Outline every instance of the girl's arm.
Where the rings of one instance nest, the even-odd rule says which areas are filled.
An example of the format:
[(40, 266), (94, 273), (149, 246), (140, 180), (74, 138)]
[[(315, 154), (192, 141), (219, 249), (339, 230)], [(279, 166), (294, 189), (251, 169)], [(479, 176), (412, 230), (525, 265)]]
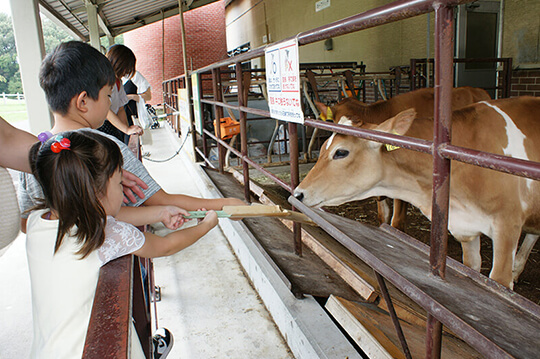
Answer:
[(150, 86), (146, 91), (138, 94), (127, 94), (127, 98), (130, 100), (132, 100), (138, 102), (141, 98), (146, 102), (150, 101), (152, 97), (151, 90)]
[(139, 93), (139, 94), (146, 103), (152, 99), (151, 89), (149, 86), (148, 88), (145, 92)]
[(174, 254), (184, 249), (193, 244), (218, 224), (217, 214), (213, 211), (209, 211), (204, 219), (196, 226), (176, 231), (169, 234), (163, 237), (158, 236), (151, 233), (145, 232), (145, 243), (141, 248), (133, 253), (139, 256), (147, 258), (151, 258), (167, 256)]
[(155, 223), (162, 222), (167, 228), (175, 230), (182, 226), (186, 220), (183, 216), (189, 213), (183, 209), (173, 206), (152, 206), (130, 207), (123, 206), (115, 217), (119, 221), (126, 222), (136, 226), (140, 226)]
[(137, 125), (129, 126), (124, 108), (120, 107), (117, 115), (111, 110), (109, 110), (107, 118), (114, 126), (124, 133), (128, 135), (137, 134), (142, 135), (143, 131), (141, 127)]

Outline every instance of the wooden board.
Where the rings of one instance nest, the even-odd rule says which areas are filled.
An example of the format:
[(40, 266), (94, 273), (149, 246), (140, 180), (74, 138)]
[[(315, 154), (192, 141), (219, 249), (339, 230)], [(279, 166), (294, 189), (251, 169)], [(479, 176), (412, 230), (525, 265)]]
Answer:
[[(394, 329), (390, 316), (387, 311), (372, 303), (356, 303), (331, 295), (325, 306), (350, 336), (370, 358), (405, 358), (401, 348), (401, 344)], [(403, 320), (398, 311), (398, 315), (412, 358), (421, 358), (425, 356), (425, 339), (426, 333), (425, 322), (418, 320), (411, 321)], [(483, 357), (461, 340), (445, 332), (443, 338), (441, 358), (447, 358), (466, 359)]]
[(239, 206), (223, 206), (223, 212), (229, 214), (231, 218), (260, 217), (276, 217), (309, 225), (316, 226), (316, 224), (308, 217), (302, 213), (284, 209), (278, 205), (273, 205), (251, 204), (253, 205)]

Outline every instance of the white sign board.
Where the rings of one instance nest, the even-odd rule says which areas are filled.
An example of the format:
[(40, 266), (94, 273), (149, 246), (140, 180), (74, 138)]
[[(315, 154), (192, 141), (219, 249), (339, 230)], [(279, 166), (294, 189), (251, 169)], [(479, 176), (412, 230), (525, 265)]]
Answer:
[(304, 116), (301, 105), (299, 66), (298, 44), (296, 38), (295, 39), (267, 48), (265, 52), (266, 72), (266, 76), (269, 106), (271, 117), (288, 122), (304, 123)]
[(202, 124), (203, 120), (202, 112), (201, 107), (202, 109), (200, 98), (200, 92), (199, 88), (200, 88), (199, 78), (197, 73), (193, 73), (191, 76), (191, 80), (193, 93), (192, 98), (193, 96), (193, 101), (194, 117), (195, 127), (197, 132), (202, 135)]
[(180, 88), (179, 90), (178, 88), (178, 101), (180, 116), (181, 120), (187, 122), (189, 125), (190, 123), (189, 105), (187, 95), (187, 90), (185, 89)]
[[(186, 89), (181, 89), (181, 87), (178, 91), (178, 101), (180, 117), (180, 120), (178, 124), (180, 128), (181, 137), (184, 138), (187, 136), (194, 136), (189, 132), (191, 128), (189, 103)], [(183, 147), (192, 160), (195, 161), (195, 155), (194, 151), (193, 146), (188, 145)], [(190, 140), (186, 138), (186, 142)]]

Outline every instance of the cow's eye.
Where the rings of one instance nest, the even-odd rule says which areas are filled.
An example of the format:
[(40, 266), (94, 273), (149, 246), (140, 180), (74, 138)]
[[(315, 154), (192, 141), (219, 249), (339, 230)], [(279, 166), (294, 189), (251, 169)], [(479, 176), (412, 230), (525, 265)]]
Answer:
[(333, 158), (334, 159), (342, 159), (348, 156), (349, 155), (349, 151), (347, 150), (339, 149), (334, 153)]

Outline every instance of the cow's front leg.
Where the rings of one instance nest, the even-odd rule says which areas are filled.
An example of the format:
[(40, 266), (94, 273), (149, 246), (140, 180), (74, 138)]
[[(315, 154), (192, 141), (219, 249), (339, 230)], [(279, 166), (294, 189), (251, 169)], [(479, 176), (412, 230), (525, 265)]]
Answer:
[(480, 235), (475, 236), (460, 236), (455, 238), (461, 243), (463, 255), (463, 263), (476, 271), (480, 271), (482, 262), (482, 260), (480, 252), (481, 248), (480, 241)]
[(515, 258), (513, 266), (513, 282), (516, 284), (520, 275), (523, 271), (526, 264), (529, 256), (535, 244), (540, 236), (535, 234), (527, 234), (524, 239)]
[(493, 237), (493, 266), (490, 274), (490, 278), (512, 289), (513, 289), (513, 262), (520, 234), (520, 231), (507, 230), (500, 233), (496, 233)]
[(398, 199), (393, 199), (393, 213), (391, 222), (391, 226), (400, 230), (403, 231), (405, 230), (406, 222), (406, 218), (408, 203)]
[(391, 223), (392, 213), (390, 209), (390, 199), (386, 197), (376, 197), (377, 205), (378, 216), (379, 224), (383, 224), (384, 223), (389, 224)]

